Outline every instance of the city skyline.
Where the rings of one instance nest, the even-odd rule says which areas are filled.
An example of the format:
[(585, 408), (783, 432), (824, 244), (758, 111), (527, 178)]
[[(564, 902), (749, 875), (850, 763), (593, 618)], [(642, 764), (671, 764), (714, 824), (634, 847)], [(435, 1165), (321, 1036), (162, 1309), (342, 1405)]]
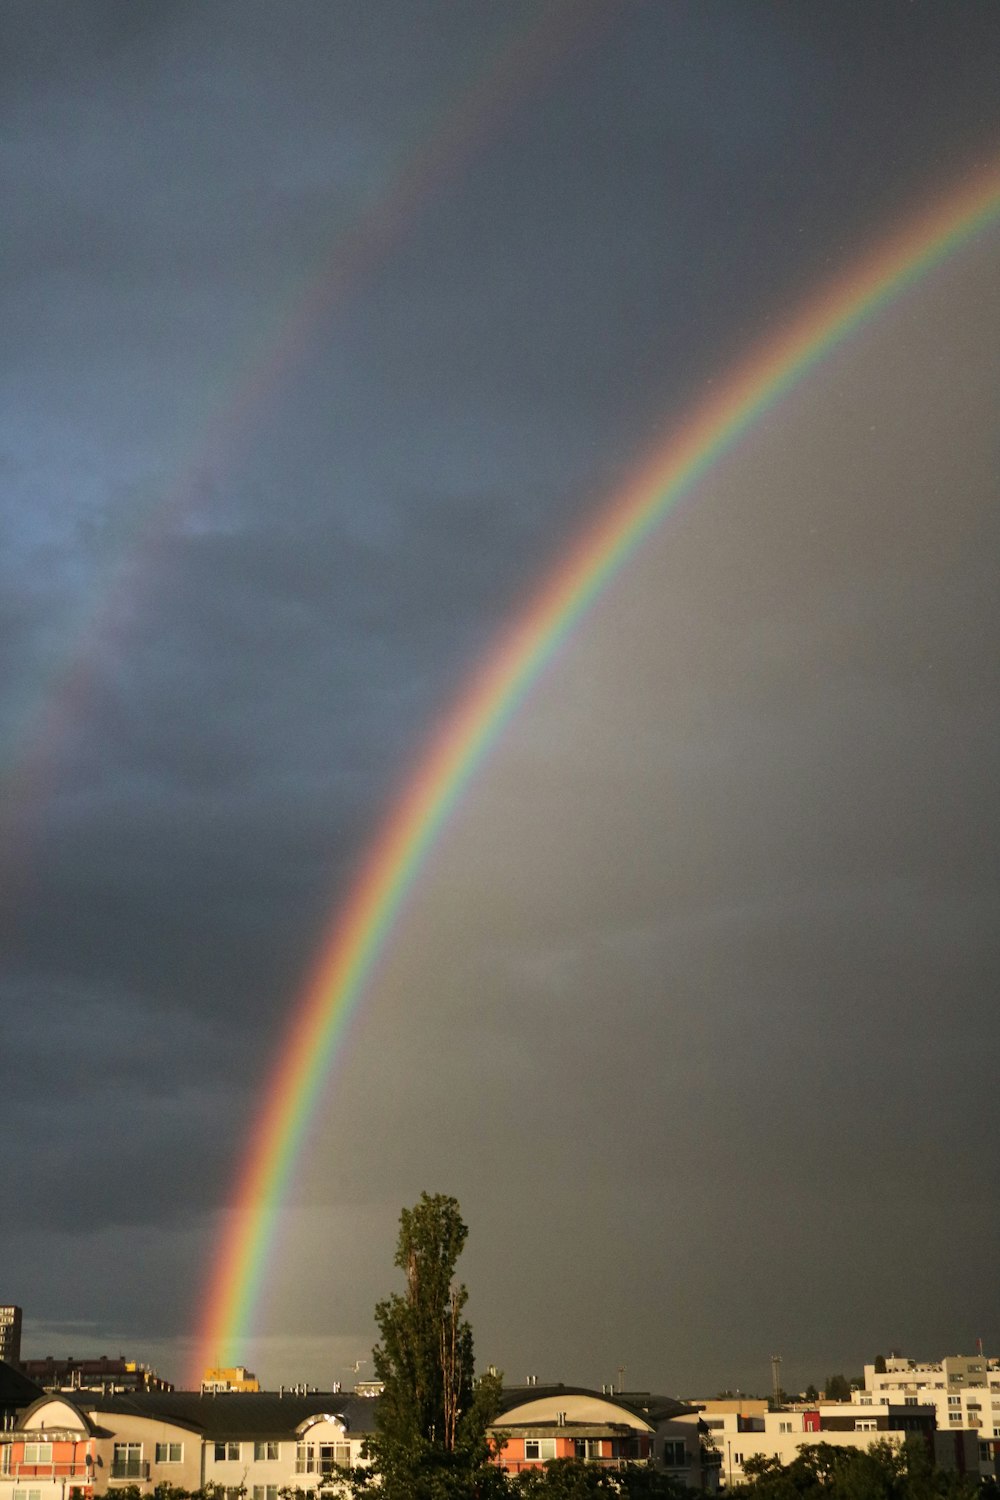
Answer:
[[(777, 7), (426, 4), (172, 7), (13, 5), (3, 93), (13, 237), (2, 526), (3, 966), (0, 981), (4, 1293), (26, 1309), (23, 1340), (42, 1352), (140, 1350), (176, 1374), (190, 1366), (250, 1147), (310, 980), (385, 820), (489, 652), (587, 530), (731, 379), (833, 284), (1000, 159), (996, 8), (887, 4), (861, 17)], [(855, 330), (708, 470), (573, 629), (461, 793), (322, 1080), (322, 1102), (283, 1182), (274, 1247), (247, 1308), (239, 1362), (292, 1381), (369, 1356), (374, 1302), (391, 1288), (395, 1216), (422, 1188), (456, 1195), (471, 1229), (463, 1270), (481, 1362), (601, 1385), (624, 1363), (642, 1389), (670, 1389), (684, 1372), (735, 1388), (780, 1348), (790, 1381), (847, 1365), (851, 1348), (990, 1343), (998, 1318), (990, 1271), (997, 1130), (989, 1085), (997, 974), (996, 389), (996, 221)]]

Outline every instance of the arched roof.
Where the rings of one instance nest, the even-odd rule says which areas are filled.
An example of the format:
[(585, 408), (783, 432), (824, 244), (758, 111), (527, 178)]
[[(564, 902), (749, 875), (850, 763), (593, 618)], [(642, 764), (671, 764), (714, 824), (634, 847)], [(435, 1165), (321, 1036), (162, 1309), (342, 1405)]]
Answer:
[(662, 1420), (672, 1416), (693, 1413), (694, 1409), (673, 1398), (638, 1392), (618, 1393), (599, 1392), (592, 1389), (559, 1384), (547, 1386), (529, 1386), (504, 1389), (498, 1414), (494, 1421), (496, 1425), (539, 1424), (549, 1422), (558, 1425), (558, 1413), (565, 1412), (567, 1422), (597, 1420), (609, 1423), (620, 1423), (652, 1432)]

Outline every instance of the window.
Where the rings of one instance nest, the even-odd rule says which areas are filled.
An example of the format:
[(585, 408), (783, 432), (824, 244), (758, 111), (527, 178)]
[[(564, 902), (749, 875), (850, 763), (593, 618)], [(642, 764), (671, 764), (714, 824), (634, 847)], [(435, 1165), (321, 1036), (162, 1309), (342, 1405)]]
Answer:
[(949, 1411), (949, 1422), (953, 1424), (961, 1424), (961, 1413), (957, 1411)]
[(298, 1443), (296, 1449), (296, 1462), (295, 1469), (296, 1473), (315, 1473), (315, 1465), (314, 1448), (312, 1444), (304, 1443)]
[(214, 1456), (216, 1462), (239, 1460), (240, 1456), (240, 1444), (236, 1441), (217, 1441), (214, 1445)]
[(525, 1439), (524, 1450), (525, 1459), (533, 1459), (545, 1461), (556, 1458), (556, 1439)]
[(989, 1442), (979, 1442), (979, 1456), (981, 1460), (989, 1461), (992, 1456), (991, 1451), (991, 1446)]
[(52, 1463), (52, 1444), (48, 1442), (25, 1442), (24, 1447), (24, 1456), (23, 1461), (25, 1465), (35, 1465)]
[(666, 1440), (664, 1444), (664, 1464), (668, 1467), (682, 1467), (687, 1465), (688, 1459), (686, 1447), (683, 1440)]
[(742, 1466), (744, 1456), (742, 1452), (736, 1452), (732, 1454), (732, 1460), (734, 1465)]
[(598, 1459), (602, 1457), (602, 1440), (586, 1439), (574, 1439), (574, 1455), (577, 1459), (584, 1460)]
[(277, 1500), (278, 1485), (269, 1485), (267, 1486), (254, 1486), (252, 1492), (253, 1500)]
[(40, 1489), (35, 1489), (15, 1488), (13, 1492), (13, 1500), (41, 1500), (42, 1493)]
[(155, 1443), (155, 1462), (159, 1464), (173, 1464), (182, 1462), (183, 1454), (183, 1445), (179, 1443)]
[(277, 1460), (279, 1456), (279, 1446), (277, 1441), (259, 1441), (254, 1443), (254, 1457), (255, 1461), (266, 1461)]
[(319, 1445), (319, 1465), (321, 1474), (330, 1475), (337, 1465), (350, 1465), (350, 1447), (348, 1443), (329, 1443)]
[(780, 1421), (778, 1425), (779, 1433), (791, 1433), (793, 1429), (791, 1421)]
[(877, 1430), (877, 1420), (874, 1418), (860, 1418), (855, 1420), (855, 1431), (873, 1431)]
[(947, 1399), (949, 1406), (955, 1406), (960, 1405), (961, 1397), (958, 1395), (949, 1395)]
[(142, 1463), (142, 1443), (114, 1443), (111, 1477), (117, 1479), (144, 1479), (146, 1475), (145, 1471), (147, 1466)]

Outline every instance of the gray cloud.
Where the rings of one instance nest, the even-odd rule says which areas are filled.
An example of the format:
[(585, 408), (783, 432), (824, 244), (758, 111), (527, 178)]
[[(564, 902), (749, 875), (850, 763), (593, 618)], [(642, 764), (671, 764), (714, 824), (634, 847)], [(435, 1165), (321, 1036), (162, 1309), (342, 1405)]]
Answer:
[[(151, 12), (112, 4), (9, 7), (2, 110), (12, 263), (4, 284), (6, 449), (0, 477), (0, 710), (5, 776), (0, 1034), (5, 1295), (26, 1305), (34, 1352), (153, 1350), (177, 1376), (243, 1151), (307, 974), (376, 826), (462, 682), (576, 533), (747, 348), (920, 198), (995, 151), (996, 9), (882, 6), (863, 22), (760, 5), (732, 13), (682, 5), (572, 18), (546, 66), (489, 105), (499, 59), (538, 19), (538, 8), (176, 6)], [(935, 272), (824, 364), (712, 471), (578, 627), (472, 783), (420, 880), (346, 1045), (290, 1198), (255, 1349), (266, 1379), (332, 1379), (321, 1344), (363, 1358), (374, 1300), (388, 1289), (395, 1214), (424, 1187), (457, 1192), (472, 1226), (467, 1268), (480, 1351), (515, 1375), (605, 1381), (624, 1360), (635, 1383), (676, 1388), (767, 1385), (766, 1354), (781, 1345), (789, 1381), (815, 1379), (894, 1342), (933, 1355), (996, 1327), (985, 1248), (996, 1228), (983, 1173), (997, 1146), (986, 1075), (996, 1035), (996, 537), (994, 269), (989, 235)], [(950, 1227), (973, 1216), (981, 1229), (957, 1289)], [(904, 1266), (885, 1245), (921, 1244)]]

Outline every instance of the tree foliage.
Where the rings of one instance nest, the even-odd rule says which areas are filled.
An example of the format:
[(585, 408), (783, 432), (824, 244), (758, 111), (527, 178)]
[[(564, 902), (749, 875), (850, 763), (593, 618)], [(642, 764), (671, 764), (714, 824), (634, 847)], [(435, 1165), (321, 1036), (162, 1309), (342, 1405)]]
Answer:
[(477, 1476), (477, 1493), (484, 1493), (495, 1484), (486, 1432), (499, 1404), (500, 1377), (492, 1374), (475, 1382), (473, 1332), (463, 1314), (468, 1295), (465, 1286), (455, 1281), (455, 1268), (468, 1234), (455, 1198), (423, 1193), (417, 1206), (402, 1211), (395, 1263), (405, 1274), (406, 1290), (377, 1303), (375, 1314), (381, 1338), (373, 1353), (374, 1371), (384, 1387), (378, 1410), (378, 1431), (367, 1446), (372, 1468), (368, 1475), (359, 1474), (357, 1487), (366, 1488), (375, 1477), (386, 1500), (467, 1494), (470, 1476)]
[(797, 1457), (786, 1466), (777, 1458), (760, 1455), (747, 1458), (743, 1466), (746, 1481), (740, 1493), (755, 1500), (973, 1500), (982, 1493), (977, 1481), (952, 1470), (936, 1468), (924, 1442), (914, 1438), (901, 1447), (879, 1440), (865, 1450), (824, 1443), (802, 1445)]
[(680, 1500), (694, 1493), (665, 1473), (646, 1464), (628, 1463), (612, 1469), (590, 1461), (566, 1458), (551, 1460), (542, 1465), (525, 1469), (508, 1479), (510, 1500), (607, 1500), (610, 1496), (620, 1500)]

